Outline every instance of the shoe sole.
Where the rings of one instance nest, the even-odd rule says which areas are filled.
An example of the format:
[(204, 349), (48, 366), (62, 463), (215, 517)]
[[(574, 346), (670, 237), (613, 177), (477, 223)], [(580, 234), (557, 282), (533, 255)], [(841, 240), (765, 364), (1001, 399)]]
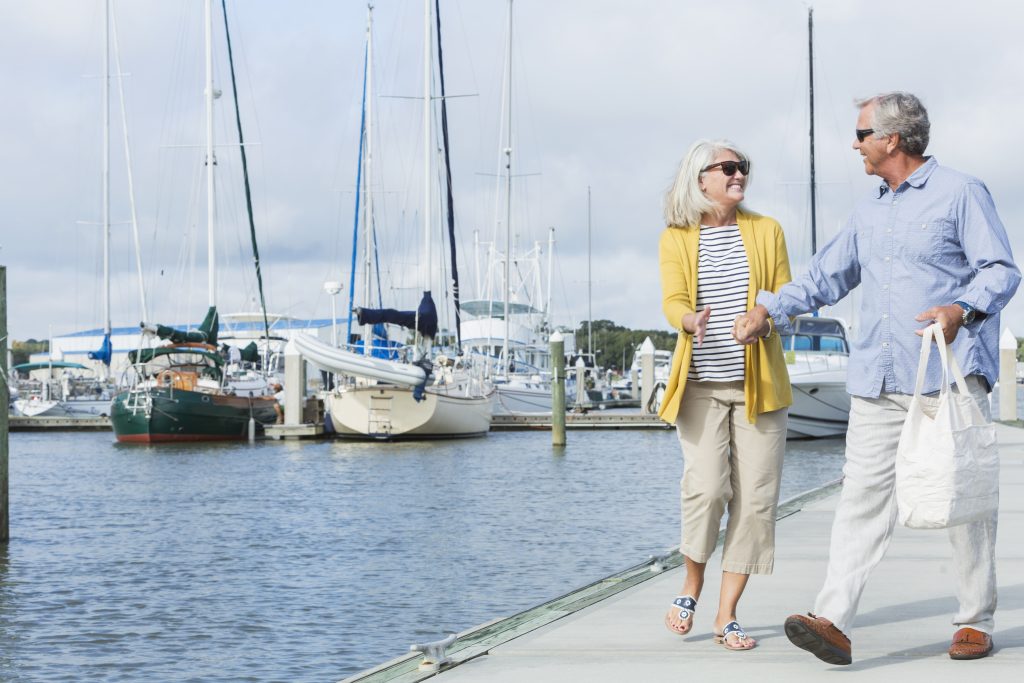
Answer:
[(798, 620), (787, 620), (783, 628), (788, 638), (795, 646), (811, 653), (824, 662), (835, 665), (848, 665), (852, 663), (851, 655), (827, 643), (825, 639)]
[(992, 648), (982, 653), (974, 654), (959, 655), (949, 654), (950, 658), (954, 660), (968, 660), (979, 659), (987, 657), (992, 653)]

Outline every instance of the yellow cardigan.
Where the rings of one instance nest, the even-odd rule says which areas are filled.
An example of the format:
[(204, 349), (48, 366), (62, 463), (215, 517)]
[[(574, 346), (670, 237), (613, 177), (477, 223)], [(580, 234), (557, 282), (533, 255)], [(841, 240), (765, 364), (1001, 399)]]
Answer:
[[(694, 313), (697, 289), (699, 226), (689, 226), (684, 228), (670, 227), (665, 229), (660, 240), (659, 250), (664, 312), (669, 323), (679, 331), (670, 374), (659, 412), (661, 418), (670, 424), (676, 421), (692, 356), (693, 336), (682, 329), (682, 319), (685, 314)], [(736, 217), (749, 264), (748, 310), (754, 306), (757, 293), (761, 290), (776, 292), (792, 278), (782, 229), (774, 219), (740, 211)], [(779, 335), (773, 332), (769, 338), (745, 347), (745, 368), (744, 379), (746, 408), (748, 421), (754, 423), (757, 415), (792, 405), (792, 392)]]

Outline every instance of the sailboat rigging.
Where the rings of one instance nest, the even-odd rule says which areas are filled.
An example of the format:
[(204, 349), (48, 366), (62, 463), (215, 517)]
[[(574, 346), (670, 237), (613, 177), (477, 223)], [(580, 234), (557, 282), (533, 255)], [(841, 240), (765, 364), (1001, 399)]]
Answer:
[[(213, 74), (212, 45), (213, 19), (212, 0), (206, 0), (204, 10), (205, 45), (206, 157), (209, 309), (199, 330), (183, 332), (165, 326), (142, 323), (143, 332), (168, 341), (167, 345), (154, 348), (141, 348), (129, 353), (131, 365), (126, 373), (127, 387), (116, 396), (112, 405), (111, 421), (118, 441), (136, 442), (231, 440), (244, 439), (257, 425), (273, 422), (277, 417), (276, 403), (266, 375), (246, 370), (244, 375), (232, 376), (241, 366), (223, 358), (218, 348), (219, 324), (216, 289), (214, 147), (213, 115), (215, 94)], [(241, 150), (251, 239), (262, 305), (264, 301), (244, 146)], [(243, 142), (226, 9), (222, 2), (240, 144)], [(267, 358), (262, 364), (256, 362), (256, 345), (254, 341), (240, 355), (248, 358), (258, 367), (268, 368)], [(264, 304), (262, 310), (268, 346), (270, 341), (266, 310)]]
[[(325, 399), (334, 429), (341, 436), (376, 439), (465, 437), (486, 434), (490, 426), (490, 388), (457, 351), (455, 359), (433, 352), (439, 329), (437, 310), (431, 289), (433, 236), (433, 69), (432, 0), (424, 0), (423, 110), (424, 144), (423, 206), (422, 297), (415, 311), (355, 306), (358, 323), (364, 328), (362, 353), (336, 348), (307, 335), (297, 335), (293, 341), (306, 359), (323, 370), (340, 375), (340, 382)], [(376, 357), (372, 329), (386, 324), (403, 326), (413, 332), (413, 345), (402, 350), (405, 361)], [(446, 154), (447, 205), (454, 288), (457, 284), (450, 161)], [(361, 160), (369, 157), (369, 132), (372, 128), (372, 117), (365, 116), (371, 102), (364, 96), (364, 114), (361, 125)], [(368, 30), (367, 64), (364, 69), (364, 94), (372, 79), (372, 30)], [(365, 217), (364, 249), (370, 250), (373, 222), (372, 214)], [(439, 11), (436, 25), (439, 61), (442, 54)], [(358, 186), (368, 198), (366, 178)], [(367, 303), (370, 299), (369, 285), (363, 287)], [(442, 124), (445, 118), (442, 84)], [(444, 147), (448, 148), (448, 135), (444, 133)], [(367, 25), (372, 28), (372, 11)]]

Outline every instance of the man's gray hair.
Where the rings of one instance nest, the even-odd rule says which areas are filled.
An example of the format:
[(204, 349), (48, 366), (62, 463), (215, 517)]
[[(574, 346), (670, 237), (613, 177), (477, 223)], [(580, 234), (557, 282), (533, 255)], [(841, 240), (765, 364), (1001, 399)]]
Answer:
[[(735, 144), (727, 140), (698, 140), (690, 148), (680, 164), (674, 180), (666, 195), (664, 203), (664, 216), (667, 226), (679, 228), (698, 225), (702, 216), (716, 208), (717, 204), (706, 196), (701, 190), (699, 180), (704, 168), (713, 163), (715, 158), (722, 152), (729, 151), (736, 155), (741, 161), (750, 159)], [(750, 173), (746, 175), (749, 186)]]
[(896, 91), (857, 101), (857, 106), (862, 109), (869, 104), (874, 104), (872, 127), (876, 137), (899, 134), (899, 148), (907, 154), (918, 156), (923, 155), (929, 142), (930, 124), (926, 108), (918, 98), (911, 93)]

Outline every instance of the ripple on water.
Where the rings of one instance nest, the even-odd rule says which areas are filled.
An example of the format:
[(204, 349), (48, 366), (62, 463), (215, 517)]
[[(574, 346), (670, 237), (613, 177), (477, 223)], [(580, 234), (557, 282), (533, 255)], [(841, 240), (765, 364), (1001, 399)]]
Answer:
[[(678, 542), (678, 484), (683, 464), (672, 432), (572, 432), (563, 455), (552, 455), (549, 433), (497, 433), (483, 439), (442, 443), (363, 444), (329, 442), (130, 447), (113, 444), (109, 434), (11, 434), (11, 543), (0, 554), (0, 680), (331, 681), (403, 653), (411, 642), (433, 638), (521, 610), (635, 563)], [(789, 444), (782, 494), (784, 498), (839, 476), (842, 441)]]

